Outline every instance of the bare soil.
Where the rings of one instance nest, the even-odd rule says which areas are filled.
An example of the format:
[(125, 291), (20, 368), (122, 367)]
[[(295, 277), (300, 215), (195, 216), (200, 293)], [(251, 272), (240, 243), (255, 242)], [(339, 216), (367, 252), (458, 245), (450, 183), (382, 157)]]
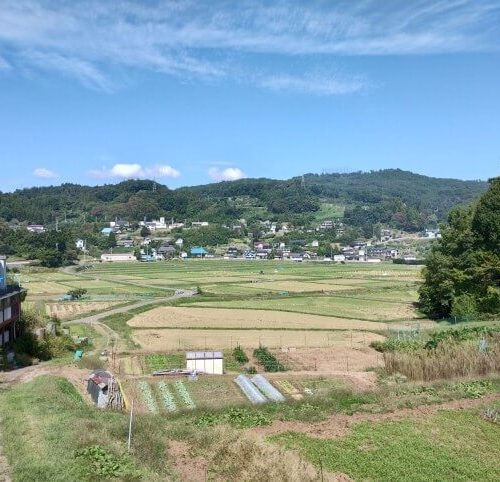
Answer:
[(168, 449), (168, 456), (175, 470), (182, 481), (199, 482), (204, 482), (207, 480), (208, 462), (205, 458), (198, 456), (193, 456), (191, 453), (189, 444), (181, 441), (170, 441)]
[(353, 335), (353, 345), (351, 348), (349, 337), (346, 341), (347, 346), (337, 346), (329, 348), (298, 348), (294, 350), (276, 350), (272, 352), (288, 369), (295, 371), (313, 371), (319, 374), (330, 374), (334, 372), (362, 372), (375, 367), (383, 366), (383, 362), (380, 353), (369, 347), (367, 341), (363, 344), (359, 337)]

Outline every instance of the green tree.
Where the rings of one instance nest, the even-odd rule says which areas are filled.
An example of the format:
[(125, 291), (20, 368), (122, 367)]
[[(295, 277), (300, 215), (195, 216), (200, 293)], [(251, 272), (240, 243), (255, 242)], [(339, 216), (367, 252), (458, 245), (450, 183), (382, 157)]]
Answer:
[(442, 228), (442, 239), (434, 245), (426, 261), (426, 266), (423, 271), (424, 282), (419, 291), (421, 310), (432, 317), (444, 317), (455, 316), (461, 319), (472, 319), (479, 313), (500, 313), (500, 178), (491, 180), (490, 189), (482, 196), (476, 206), (455, 209), (450, 212), (447, 225)]

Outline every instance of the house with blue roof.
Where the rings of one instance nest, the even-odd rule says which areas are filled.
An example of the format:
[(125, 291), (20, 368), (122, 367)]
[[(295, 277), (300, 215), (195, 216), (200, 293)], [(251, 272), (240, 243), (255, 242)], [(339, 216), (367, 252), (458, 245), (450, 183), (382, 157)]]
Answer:
[(190, 255), (193, 257), (203, 257), (207, 255), (209, 253), (202, 247), (192, 247), (190, 251)]
[(101, 234), (106, 235), (104, 236), (109, 236), (113, 231), (114, 230), (110, 227), (106, 227), (101, 230)]

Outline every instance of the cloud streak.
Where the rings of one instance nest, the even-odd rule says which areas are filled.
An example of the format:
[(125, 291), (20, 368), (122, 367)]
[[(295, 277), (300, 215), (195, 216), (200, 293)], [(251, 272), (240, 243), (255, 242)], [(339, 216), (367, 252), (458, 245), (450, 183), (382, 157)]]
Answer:
[(43, 179), (53, 179), (58, 177), (58, 174), (51, 170), (43, 167), (39, 168), (34, 169), (33, 174), (36, 177)]
[(129, 179), (152, 178), (177, 178), (181, 175), (180, 171), (168, 165), (157, 165), (149, 167), (136, 163), (118, 163), (109, 168), (104, 167), (100, 169), (90, 170), (87, 175), (95, 179)]
[(241, 169), (233, 167), (229, 167), (224, 169), (221, 169), (217, 167), (211, 167), (208, 171), (210, 178), (215, 181), (232, 181), (241, 179), (248, 177)]
[[(135, 1), (105, 2), (98, 0), (3, 0), (0, 12), (0, 58), (3, 51), (9, 51), (9, 63), (15, 67), (51, 71), (78, 80), (87, 87), (107, 92), (116, 88), (118, 72), (126, 72), (130, 69), (153, 71), (187, 80), (217, 81), (221, 79), (248, 82), (264, 88), (325, 95), (351, 94), (367, 84), (331, 75), (322, 77), (306, 74), (319, 64), (332, 64), (347, 56), (406, 55), (420, 55), (441, 53), (497, 51), (500, 32), (500, 4), (495, 0), (414, 0), (410, 2), (366, 0), (361, 2), (342, 0), (336, 2), (279, 0), (272, 1), (254, 0), (199, 2), (191, 0), (143, 2)], [(277, 67), (261, 60), (266, 54), (298, 59), (299, 68)]]

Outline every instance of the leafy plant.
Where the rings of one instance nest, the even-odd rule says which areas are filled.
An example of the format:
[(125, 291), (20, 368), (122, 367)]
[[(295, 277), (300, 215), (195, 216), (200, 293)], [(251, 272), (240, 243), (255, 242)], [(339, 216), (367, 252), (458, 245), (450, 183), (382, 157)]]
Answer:
[(97, 476), (107, 478), (117, 478), (121, 480), (138, 480), (141, 476), (141, 472), (135, 468), (130, 460), (124, 456), (119, 456), (109, 453), (101, 445), (94, 445), (75, 452), (75, 458), (82, 460), (83, 470), (87, 475), (93, 478)]
[(254, 350), (254, 356), (257, 358), (264, 368), (265, 372), (275, 372), (286, 371), (285, 366), (279, 362), (275, 356), (271, 354), (267, 348), (260, 346), (259, 348)]
[(164, 405), (167, 410), (171, 412), (176, 412), (177, 408), (173, 395), (171, 392), (167, 383), (163, 381), (162, 381), (158, 383), (158, 387), (162, 396)]
[(218, 414), (209, 413), (201, 415), (195, 419), (194, 424), (199, 427), (205, 427), (225, 423), (227, 423), (238, 428), (249, 428), (259, 426), (267, 425), (271, 424), (272, 420), (264, 414), (260, 412), (254, 412), (245, 408), (233, 407), (226, 412)]
[(196, 406), (182, 380), (177, 380), (174, 384), (180, 396), (187, 408), (192, 409), (196, 408)]
[(239, 344), (238, 346), (234, 347), (233, 354), (234, 357), (238, 363), (243, 364), (247, 363), (249, 360), (248, 356), (246, 354)]
[(468, 398), (479, 398), (485, 395), (489, 391), (491, 390), (492, 386), (491, 381), (487, 380), (479, 380), (481, 381), (462, 382), (458, 384), (458, 388), (464, 392)]
[(154, 413), (158, 413), (158, 407), (157, 403), (150, 386), (148, 382), (144, 381), (140, 381), (137, 385), (138, 388), (141, 393), (143, 399), (146, 406), (150, 412)]

